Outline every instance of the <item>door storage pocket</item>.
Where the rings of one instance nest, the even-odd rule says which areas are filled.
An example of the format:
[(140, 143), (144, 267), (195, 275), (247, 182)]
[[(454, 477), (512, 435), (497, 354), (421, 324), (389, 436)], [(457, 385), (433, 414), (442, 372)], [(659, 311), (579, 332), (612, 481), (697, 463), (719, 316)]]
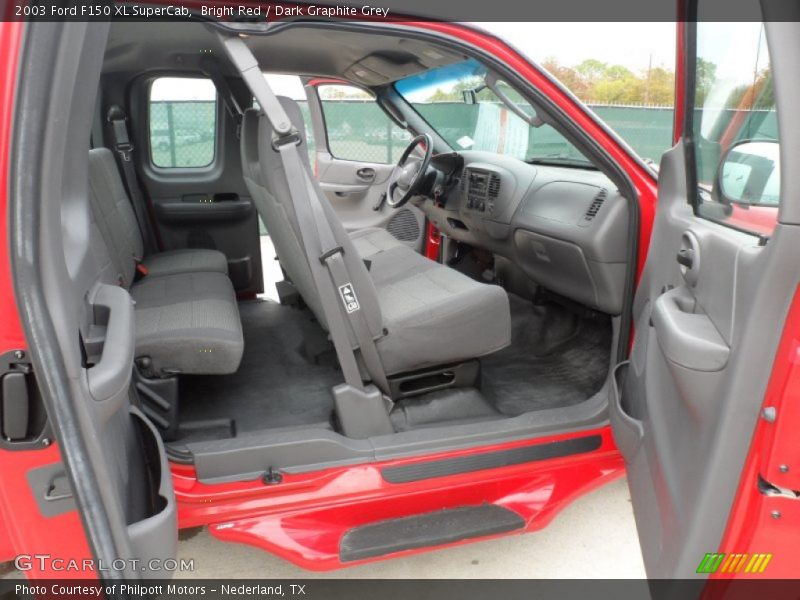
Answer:
[[(163, 561), (176, 558), (177, 550), (177, 516), (171, 474), (162, 441), (152, 423), (135, 407), (130, 407), (131, 417), (137, 429), (145, 458), (144, 467), (148, 476), (147, 505), (142, 517), (127, 526), (134, 557), (141, 559), (143, 565), (151, 565), (148, 569), (142, 573), (143, 577), (163, 578), (171, 575), (166, 572), (155, 570), (157, 563), (163, 565)], [(161, 562), (156, 563), (153, 559)]]
[(612, 390), (609, 406), (609, 417), (615, 441), (625, 460), (630, 463), (640, 446), (643, 436), (642, 422), (631, 415), (630, 398), (625, 398), (625, 393), (628, 388), (627, 381), (629, 362), (625, 361), (616, 366), (613, 373)]

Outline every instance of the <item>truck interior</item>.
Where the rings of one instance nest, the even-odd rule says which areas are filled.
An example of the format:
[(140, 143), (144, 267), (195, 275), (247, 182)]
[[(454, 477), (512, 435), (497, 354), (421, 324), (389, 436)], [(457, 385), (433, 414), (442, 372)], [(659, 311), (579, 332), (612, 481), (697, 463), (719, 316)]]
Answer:
[[(298, 22), (268, 27), (250, 23), (111, 23), (92, 106), (73, 106), (91, 126), (84, 131), (86, 184), (70, 210), (62, 209), (65, 261), (80, 274), (85, 297), (112, 286), (132, 298), (133, 370), (130, 399), (158, 430), (170, 461), (194, 465), (199, 481), (217, 482), (253, 479), (269, 468), (295, 472), (591, 428), (606, 421), (612, 370), (627, 346), (637, 240), (637, 197), (631, 185), (609, 158), (545, 97), (480, 51), (446, 39), (350, 23)], [(86, 372), (100, 372), (115, 329), (107, 323), (109, 310), (94, 305), (73, 313)], [(376, 130), (354, 131), (352, 122), (337, 123), (334, 112), (365, 106), (383, 122)], [(263, 74), (294, 77), (302, 83), (303, 99), (274, 93)], [(342, 158), (347, 141), (391, 150), (375, 160)], [(436, 92), (447, 93), (453, 114), (469, 114), (471, 135), (430, 100)], [(275, 297), (265, 296), (265, 275), (276, 272)], [(433, 255), (427, 238), (434, 228), (442, 235)]]
[(4, 395), (1, 447), (57, 457), (17, 475), (32, 489), (37, 519), (78, 511), (99, 558), (176, 556), (178, 526), (206, 525), (219, 539), (256, 545), (308, 568), (326, 569), (411, 550), (545, 526), (565, 502), (626, 470), (645, 563), (651, 578), (696, 575), (698, 557), (719, 545), (739, 497), (756, 498), (758, 531), (774, 533), (776, 503), (796, 500), (796, 486), (777, 462), (742, 479), (754, 429), (789, 422), (775, 406), (797, 346), (788, 326), (796, 313), (798, 232), (797, 177), (787, 166), (797, 134), (797, 18), (723, 28), (715, 21), (686, 24), (686, 81), (693, 84), (709, 60), (721, 67), (705, 88), (686, 86), (681, 139), (660, 160), (658, 183), (617, 137), (502, 42), (462, 24), (354, 22), (26, 22), (16, 75), (8, 159), (9, 249), (21, 345), (0, 357), (19, 402), (11, 408)]

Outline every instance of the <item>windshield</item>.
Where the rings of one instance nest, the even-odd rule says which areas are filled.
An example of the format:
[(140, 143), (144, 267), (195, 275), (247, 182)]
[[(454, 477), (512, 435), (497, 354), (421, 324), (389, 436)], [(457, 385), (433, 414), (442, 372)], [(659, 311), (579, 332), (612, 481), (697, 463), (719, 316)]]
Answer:
[(477, 150), (512, 156), (529, 162), (591, 167), (591, 162), (552, 126), (535, 121), (536, 126), (531, 125), (527, 119), (535, 118), (536, 110), (510, 86), (502, 81), (497, 81), (494, 87), (507, 102), (486, 85), (486, 68), (476, 61), (472, 59), (427, 71), (396, 82), (396, 89), (449, 145), (456, 150)]

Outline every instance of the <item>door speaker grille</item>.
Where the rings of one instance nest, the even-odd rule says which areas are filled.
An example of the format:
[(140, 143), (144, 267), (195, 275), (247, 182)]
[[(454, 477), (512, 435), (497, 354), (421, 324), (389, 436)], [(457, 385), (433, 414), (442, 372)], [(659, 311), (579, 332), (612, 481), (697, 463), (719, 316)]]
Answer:
[(393, 215), (386, 228), (392, 236), (401, 241), (408, 242), (416, 241), (420, 235), (420, 229), (418, 221), (413, 212), (407, 208), (403, 208)]

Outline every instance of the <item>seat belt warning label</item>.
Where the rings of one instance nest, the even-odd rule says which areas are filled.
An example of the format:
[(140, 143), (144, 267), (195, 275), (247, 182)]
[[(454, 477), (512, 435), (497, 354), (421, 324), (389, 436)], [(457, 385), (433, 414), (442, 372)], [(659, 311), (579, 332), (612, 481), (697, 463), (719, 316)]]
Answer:
[(352, 284), (349, 282), (338, 287), (341, 298), (346, 311), (349, 314), (359, 310), (360, 306), (354, 291)]

